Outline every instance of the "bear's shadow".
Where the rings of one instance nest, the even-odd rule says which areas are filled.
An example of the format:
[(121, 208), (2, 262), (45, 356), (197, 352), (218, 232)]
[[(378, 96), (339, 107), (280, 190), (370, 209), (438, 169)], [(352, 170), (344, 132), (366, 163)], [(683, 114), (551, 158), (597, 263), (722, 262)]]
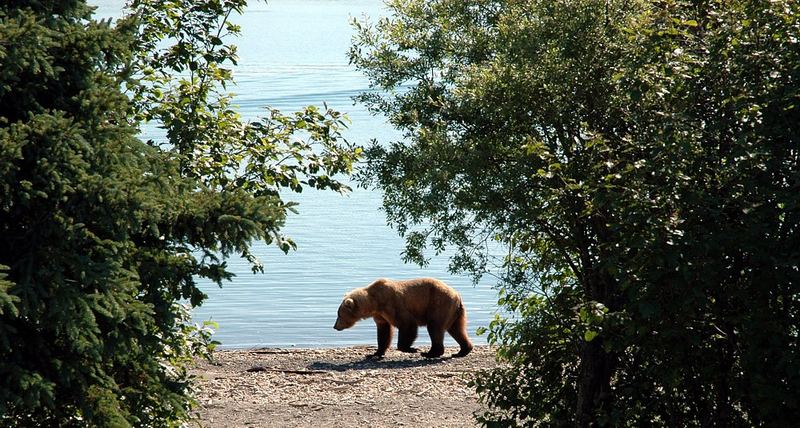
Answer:
[(436, 358), (426, 358), (393, 360), (385, 359), (371, 359), (366, 357), (360, 360), (338, 363), (339, 362), (320, 361), (314, 362), (307, 366), (308, 370), (345, 371), (353, 370), (382, 369), (399, 369), (415, 367), (422, 367), (432, 365), (440, 364), (450, 359), (450, 357)]

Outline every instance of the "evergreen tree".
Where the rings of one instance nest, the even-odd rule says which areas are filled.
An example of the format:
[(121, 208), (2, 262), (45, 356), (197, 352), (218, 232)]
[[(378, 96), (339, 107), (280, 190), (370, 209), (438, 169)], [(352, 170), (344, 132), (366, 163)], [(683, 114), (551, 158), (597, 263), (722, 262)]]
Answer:
[[(212, 39), (196, 23), (226, 24), (228, 14), (243, 10), (244, 2), (214, 2), (142, 6), (116, 27), (94, 20), (84, 1), (4, 1), (0, 9), (0, 312), (0, 426), (177, 426), (191, 416), (191, 380), (187, 368), (193, 357), (207, 355), (210, 349), (208, 331), (190, 326), (188, 309), (180, 300), (197, 306), (205, 297), (194, 282), (200, 276), (219, 282), (231, 277), (224, 260), (231, 255), (245, 255), (260, 269), (248, 248), (253, 240), (269, 240), (287, 251), (294, 245), (279, 233), (291, 204), (281, 199), (281, 187), (299, 191), (305, 185), (342, 190), (343, 186), (331, 178), (335, 173), (349, 172), (356, 152), (339, 138), (340, 114), (309, 109), (289, 117), (276, 112), (269, 118), (245, 125), (227, 105), (217, 110), (227, 95), (214, 96), (216, 88), (231, 78), (216, 66), (232, 57), (211, 55), (222, 46), (217, 38), (191, 53), (206, 59), (205, 66), (190, 65), (195, 56), (182, 57), (155, 70), (146, 62), (155, 56), (155, 38), (168, 39), (170, 35), (154, 31), (171, 6), (187, 8), (180, 30), (198, 44)], [(169, 131), (170, 144), (162, 146), (136, 138), (140, 122), (157, 116)], [(215, 70), (217, 78), (185, 81), (174, 71), (182, 67)], [(155, 100), (151, 96), (167, 87), (188, 91), (177, 97)], [(167, 111), (190, 113), (170, 123)], [(222, 111), (223, 119), (202, 112)], [(297, 160), (287, 166), (280, 161), (287, 157)], [(147, 80), (155, 72), (160, 80)], [(219, 142), (212, 137), (230, 135)], [(314, 148), (320, 141), (325, 150)]]

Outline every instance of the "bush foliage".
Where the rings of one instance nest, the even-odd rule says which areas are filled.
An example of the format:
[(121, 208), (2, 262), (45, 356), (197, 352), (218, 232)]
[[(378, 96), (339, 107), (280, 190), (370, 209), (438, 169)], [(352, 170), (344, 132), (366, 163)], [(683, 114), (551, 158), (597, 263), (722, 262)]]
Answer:
[(408, 239), (407, 258), (424, 263), (425, 248), (456, 250), (451, 268), (481, 275), (490, 265), (499, 245), (508, 252), (502, 259), (501, 305), (511, 316), (491, 323), (488, 341), (499, 345), (498, 357), (507, 364), (473, 381), (489, 410), (478, 418), (486, 426), (549, 425), (676, 426), (788, 426), (800, 407), (800, 336), (800, 134), (800, 6), (794, 1), (574, 1), (414, 0), (388, 2), (394, 15), (376, 22), (355, 22), (359, 32), (350, 59), (370, 76), (375, 91), (360, 98), (406, 133), (404, 142), (370, 148), (363, 182), (385, 191), (385, 208), (390, 219)]

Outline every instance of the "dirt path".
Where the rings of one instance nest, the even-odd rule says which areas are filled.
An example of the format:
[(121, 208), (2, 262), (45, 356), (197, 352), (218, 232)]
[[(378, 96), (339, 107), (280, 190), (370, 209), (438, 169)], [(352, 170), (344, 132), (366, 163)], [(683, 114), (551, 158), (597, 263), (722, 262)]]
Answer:
[[(474, 391), (467, 385), (469, 373), (495, 366), (493, 353), (487, 346), (478, 346), (468, 357), (427, 360), (418, 355), (389, 351), (382, 361), (365, 360), (364, 356), (375, 350), (366, 347), (327, 349), (274, 349), (219, 351), (215, 353), (215, 364), (200, 363), (194, 373), (200, 377), (201, 424), (206, 427), (390, 427), (417, 426), (454, 427), (476, 426), (472, 414), (480, 408)], [(456, 348), (446, 349), (446, 355), (456, 352)]]

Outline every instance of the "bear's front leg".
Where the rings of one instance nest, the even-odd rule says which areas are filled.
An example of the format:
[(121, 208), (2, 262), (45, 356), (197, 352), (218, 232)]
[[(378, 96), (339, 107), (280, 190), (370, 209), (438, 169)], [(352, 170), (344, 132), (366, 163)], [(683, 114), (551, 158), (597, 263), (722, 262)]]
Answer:
[(418, 349), (411, 346), (415, 340), (417, 336), (418, 332), (418, 327), (415, 325), (408, 325), (404, 326), (398, 326), (399, 333), (398, 336), (398, 342), (397, 349), (402, 352), (413, 353), (418, 352)]
[(392, 327), (389, 322), (382, 318), (378, 317), (374, 317), (377, 328), (377, 334), (378, 348), (376, 352), (368, 356), (368, 358), (382, 358), (390, 345), (392, 337)]

